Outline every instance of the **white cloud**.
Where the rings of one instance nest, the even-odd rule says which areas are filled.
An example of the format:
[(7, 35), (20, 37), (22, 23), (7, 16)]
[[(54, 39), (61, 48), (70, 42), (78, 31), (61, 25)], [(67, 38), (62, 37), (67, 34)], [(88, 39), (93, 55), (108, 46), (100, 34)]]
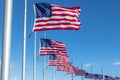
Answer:
[(88, 67), (92, 65), (93, 64), (83, 64), (83, 66)]
[(114, 62), (113, 65), (117, 65), (115, 66), (120, 65), (120, 62)]

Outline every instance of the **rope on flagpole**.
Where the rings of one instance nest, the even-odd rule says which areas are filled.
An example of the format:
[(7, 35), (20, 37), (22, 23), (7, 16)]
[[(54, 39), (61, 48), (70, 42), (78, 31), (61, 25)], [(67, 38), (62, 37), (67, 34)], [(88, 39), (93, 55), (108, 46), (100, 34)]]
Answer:
[(32, 33), (31, 31), (27, 38), (28, 39), (30, 39), (32, 35), (33, 31)]

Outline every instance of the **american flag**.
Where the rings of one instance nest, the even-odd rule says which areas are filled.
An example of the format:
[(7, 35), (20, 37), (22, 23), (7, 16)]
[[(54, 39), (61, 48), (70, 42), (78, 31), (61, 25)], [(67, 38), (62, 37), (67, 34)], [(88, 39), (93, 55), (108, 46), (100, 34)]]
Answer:
[(78, 67), (73, 66), (73, 70), (76, 76), (78, 73)]
[(57, 56), (58, 64), (64, 66), (65, 66), (68, 61), (68, 56), (64, 56), (59, 54)]
[(110, 76), (105, 75), (104, 77), (106, 78), (103, 80), (113, 80), (113, 78), (114, 77)]
[(83, 76), (87, 73), (85, 72), (87, 71), (83, 70), (78, 69), (76, 74), (74, 75), (79, 76)]
[(85, 78), (94, 78), (94, 74), (90, 73), (86, 73), (84, 77)]
[(58, 64), (60, 65), (64, 65), (65, 59), (65, 57), (61, 55), (58, 54), (57, 56)]
[(33, 30), (34, 32), (36, 31), (51, 30), (79, 30), (80, 26), (81, 25), (79, 19), (78, 21), (78, 16), (80, 13), (80, 7), (75, 7), (69, 8), (56, 5), (52, 4), (44, 3), (36, 3), (35, 5), (34, 3), (35, 18)]
[(103, 80), (103, 75), (101, 74), (94, 74), (94, 80)]
[(65, 67), (66, 67), (66, 73), (69, 74), (73, 74), (74, 73), (74, 69), (71, 63), (69, 62), (68, 62)]
[(65, 66), (57, 66), (57, 71), (65, 71)]
[(50, 59), (48, 65), (51, 66), (58, 66), (57, 60), (57, 56), (54, 54), (52, 55), (50, 55)]
[(62, 50), (66, 50), (66, 47), (64, 43), (63, 42), (59, 42), (54, 40), (48, 39), (41, 39), (41, 46), (40, 51), (40, 55), (44, 56), (47, 55), (58, 54), (58, 52)]
[(118, 76), (114, 77), (114, 80), (120, 80), (120, 77), (116, 77)]

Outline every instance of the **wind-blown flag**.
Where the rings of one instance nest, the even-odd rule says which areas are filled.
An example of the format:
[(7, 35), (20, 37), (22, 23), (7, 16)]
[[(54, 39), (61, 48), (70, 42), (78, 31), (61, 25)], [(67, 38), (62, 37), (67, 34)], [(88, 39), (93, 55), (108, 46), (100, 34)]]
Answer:
[(87, 71), (83, 70), (78, 69), (76, 74), (74, 75), (79, 76), (83, 76), (87, 73), (85, 72)]
[(86, 73), (84, 77), (85, 78), (94, 78), (94, 74), (90, 73)]
[(65, 71), (65, 69), (66, 71), (65, 66), (57, 66), (57, 71)]
[(48, 65), (51, 66), (58, 66), (57, 60), (57, 56), (54, 54), (52, 55), (50, 55), (50, 59)]
[(113, 78), (114, 77), (110, 76), (105, 75), (104, 77), (106, 78), (103, 80), (113, 80)]
[(41, 39), (41, 43), (40, 54), (42, 56), (49, 55), (58, 54), (58, 52), (62, 50), (66, 50), (66, 47), (64, 43), (63, 42), (59, 42), (54, 40), (46, 39)]
[(71, 74), (75, 73), (74, 70), (74, 66), (71, 66), (73, 65), (69, 62), (68, 62), (65, 67), (66, 68), (66, 72), (67, 74)]
[(101, 74), (94, 74), (94, 80), (102, 80), (103, 79), (103, 75)]
[(51, 30), (79, 30), (80, 26), (81, 25), (79, 19), (78, 21), (78, 16), (80, 13), (80, 7), (74, 7), (70, 8), (59, 6), (53, 4), (43, 3), (36, 3), (35, 5), (34, 3), (35, 18), (33, 30), (34, 32), (36, 31)]
[(69, 57), (68, 56), (64, 56), (64, 55), (57, 54), (58, 65), (59, 64), (61, 66), (66, 66), (67, 61), (68, 63), (68, 59)]
[(114, 80), (120, 80), (120, 77), (116, 77), (118, 76), (114, 77)]

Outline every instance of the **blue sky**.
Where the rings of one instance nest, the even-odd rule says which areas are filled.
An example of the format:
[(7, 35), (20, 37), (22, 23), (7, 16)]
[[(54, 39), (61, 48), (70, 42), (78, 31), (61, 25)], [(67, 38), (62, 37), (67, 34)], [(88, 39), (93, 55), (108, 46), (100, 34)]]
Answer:
[[(113, 76), (119, 76), (120, 74), (119, 69), (120, 71), (120, 7), (120, 0), (69, 0), (71, 1), (65, 0), (59, 0), (61, 1), (55, 0), (28, 0), (27, 4), (27, 36), (31, 33), (33, 26), (34, 20), (33, 5), (33, 1), (36, 2), (47, 2), (52, 4), (56, 4), (62, 6), (70, 7), (79, 6), (81, 7), (81, 13), (79, 17), (79, 19), (81, 22), (81, 29), (77, 31), (56, 31), (58, 30), (51, 31), (47, 31), (47, 38), (48, 38), (63, 42), (66, 44), (67, 48), (68, 55), (70, 56), (70, 60), (72, 60), (74, 66), (79, 66), (80, 68), (81, 62), (84, 64), (83, 69), (84, 69), (88, 72), (90, 72), (90, 66), (92, 63), (93, 67), (93, 73), (98, 73), (99, 75), (101, 66), (103, 70), (103, 74)], [(23, 25), (24, 5), (24, 0), (13, 0), (13, 13), (12, 28), (11, 57), (10, 64), (11, 62), (10, 75), (11, 80), (21, 80), (22, 58), (22, 53)], [(34, 45), (33, 47), (34, 34), (32, 34), (31, 38), (27, 39), (26, 62), (26, 80), (33, 80), (33, 53)], [(1, 0), (0, 5), (0, 10), (1, 8), (0, 15), (0, 48), (3, 48), (2, 47), (2, 34), (3, 24), (4, 4), (4, 0)], [(44, 57), (38, 56), (37, 65), (37, 80), (42, 79), (43, 63), (43, 58)], [(44, 37), (43, 34), (45, 32), (38, 32), (37, 35), (37, 56), (39, 53), (39, 39)], [(46, 80), (51, 79), (51, 67), (48, 67), (47, 70), (46, 74), (47, 76)], [(61, 79), (61, 72), (55, 72), (55, 80), (56, 78), (59, 80)], [(66, 80), (69, 80), (71, 77), (71, 75), (65, 75)], [(1, 49), (0, 50), (0, 60), (2, 52)], [(75, 77), (75, 80), (79, 79), (81, 77)]]

